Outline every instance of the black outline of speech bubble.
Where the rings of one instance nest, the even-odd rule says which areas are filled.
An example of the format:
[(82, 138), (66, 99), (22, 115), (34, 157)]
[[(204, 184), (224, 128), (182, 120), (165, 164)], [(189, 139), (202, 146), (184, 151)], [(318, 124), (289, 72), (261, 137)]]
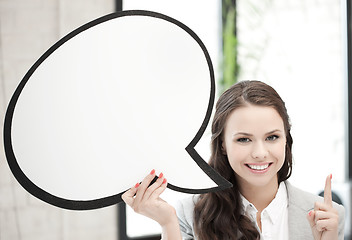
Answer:
[(61, 39), (45, 52), (33, 65), (26, 74), (16, 89), (10, 101), (6, 112), (4, 124), (4, 140), (5, 152), (10, 169), (17, 180), (27, 191), (36, 197), (48, 203), (58, 207), (74, 210), (85, 210), (101, 208), (115, 204), (122, 201), (121, 196), (123, 192), (115, 195), (93, 200), (69, 200), (55, 196), (36, 186), (23, 172), (19, 166), (13, 151), (11, 134), (13, 114), (16, 106), (17, 101), (21, 93), (27, 82), (37, 68), (57, 49), (67, 41), (84, 31), (99, 24), (119, 17), (130, 16), (144, 16), (157, 18), (165, 20), (174, 24), (181, 28), (194, 38), (203, 51), (209, 67), (211, 84), (210, 97), (205, 118), (200, 128), (193, 139), (185, 149), (197, 164), (218, 186), (206, 189), (190, 189), (178, 187), (169, 183), (168, 188), (177, 191), (187, 193), (198, 194), (223, 190), (232, 186), (232, 184), (226, 180), (207, 164), (197, 152), (194, 148), (202, 136), (209, 122), (214, 104), (215, 92), (215, 84), (213, 66), (209, 55), (204, 45), (198, 36), (192, 30), (182, 23), (172, 18), (162, 14), (154, 12), (141, 10), (131, 10), (113, 13), (94, 20), (76, 29)]

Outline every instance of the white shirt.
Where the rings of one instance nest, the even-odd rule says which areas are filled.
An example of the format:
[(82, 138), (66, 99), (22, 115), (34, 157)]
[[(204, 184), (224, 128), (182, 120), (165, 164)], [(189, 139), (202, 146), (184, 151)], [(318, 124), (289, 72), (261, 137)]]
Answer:
[[(262, 229), (261, 236), (260, 240), (285, 240), (289, 238), (288, 223), (288, 200), (286, 187), (284, 183), (285, 182), (281, 182), (278, 189), (277, 193), (275, 197), (272, 201), (261, 213), (261, 223)], [(256, 216), (258, 211), (253, 204), (241, 195), (244, 212), (244, 214), (252, 220), (255, 224), (259, 232), (260, 232), (256, 219)]]

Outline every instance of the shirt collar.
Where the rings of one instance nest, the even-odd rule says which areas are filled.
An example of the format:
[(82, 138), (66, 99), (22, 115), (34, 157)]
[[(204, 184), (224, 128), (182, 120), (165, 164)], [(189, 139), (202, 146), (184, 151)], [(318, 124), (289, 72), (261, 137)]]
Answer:
[(276, 224), (278, 220), (278, 218), (283, 211), (284, 209), (288, 207), (288, 203), (287, 192), (286, 187), (284, 182), (281, 182), (277, 193), (275, 197), (272, 201), (263, 211), (265, 210), (273, 223)]
[(245, 213), (247, 213), (252, 209), (254, 209), (256, 213), (257, 211), (258, 213), (258, 211), (252, 203), (250, 203), (240, 192), (240, 195), (242, 202), (243, 209)]
[[(267, 214), (268, 218), (272, 221), (273, 224), (276, 224), (279, 216), (283, 209), (288, 207), (288, 203), (287, 190), (284, 182), (279, 183), (279, 187), (275, 197), (270, 203), (262, 212), (262, 214)], [(248, 201), (241, 193), (240, 195), (242, 202), (243, 210), (246, 215), (252, 215), (255, 220), (255, 215), (258, 211), (253, 204)]]

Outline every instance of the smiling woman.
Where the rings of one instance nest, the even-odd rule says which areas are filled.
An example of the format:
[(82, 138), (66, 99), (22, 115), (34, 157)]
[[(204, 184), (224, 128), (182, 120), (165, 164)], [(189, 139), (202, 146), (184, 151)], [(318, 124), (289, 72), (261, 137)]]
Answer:
[[(201, 195), (194, 208), (195, 231), (201, 239), (209, 239), (205, 236), (210, 236), (215, 239), (230, 237), (235, 239), (240, 236), (252, 239), (259, 237), (261, 229), (267, 231), (273, 226), (262, 226), (261, 215), (275, 198), (280, 184), (290, 177), (292, 170), (292, 138), (290, 132), (291, 128), (286, 108), (282, 100), (275, 90), (268, 85), (258, 81), (245, 81), (234, 85), (225, 92), (219, 99), (217, 103), (212, 128), (212, 153), (210, 164), (223, 176), (233, 184), (233, 188), (219, 193)], [(219, 221), (229, 221), (236, 230), (230, 228), (222, 230), (220, 235), (216, 232), (200, 229), (214, 229), (213, 225), (217, 225)], [(282, 237), (279, 239), (287, 239), (288, 233), (288, 217), (283, 219), (286, 227), (272, 230), (270, 234)], [(255, 210), (254, 215), (250, 216), (249, 211), (244, 214), (242, 204), (244, 200), (248, 201), (253, 205)], [(210, 209), (211, 206), (217, 206), (215, 211), (210, 215), (202, 209)], [(203, 222), (198, 220), (203, 218), (208, 219)], [(285, 184), (280, 186), (285, 189)]]
[(294, 187), (287, 181), (292, 172), (292, 155), (291, 151), (293, 142), (290, 132), (291, 127), (285, 104), (275, 90), (267, 84), (257, 81), (243, 81), (234, 85), (222, 94), (217, 103), (212, 125), (211, 157), (209, 164), (227, 180), (232, 183), (233, 187), (221, 191), (192, 196), (181, 201), (174, 208), (158, 196), (166, 189), (167, 182), (164, 175), (159, 175), (159, 179), (149, 187), (149, 184), (156, 175), (154, 170), (144, 178), (141, 185), (137, 184), (123, 195), (123, 200), (137, 212), (155, 220), (161, 225), (163, 232), (163, 239), (194, 239), (205, 240), (236, 239), (288, 239), (343, 240), (344, 212), (343, 207), (332, 202), (331, 191), (331, 174), (326, 178), (324, 199), (318, 196), (305, 192)]

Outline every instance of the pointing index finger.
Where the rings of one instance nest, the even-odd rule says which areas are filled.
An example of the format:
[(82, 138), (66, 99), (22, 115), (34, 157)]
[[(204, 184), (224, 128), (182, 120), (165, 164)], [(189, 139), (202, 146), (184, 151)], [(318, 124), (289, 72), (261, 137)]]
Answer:
[(325, 184), (324, 193), (324, 203), (330, 206), (332, 206), (332, 199), (331, 186), (331, 182), (332, 174), (331, 174), (327, 176)]

